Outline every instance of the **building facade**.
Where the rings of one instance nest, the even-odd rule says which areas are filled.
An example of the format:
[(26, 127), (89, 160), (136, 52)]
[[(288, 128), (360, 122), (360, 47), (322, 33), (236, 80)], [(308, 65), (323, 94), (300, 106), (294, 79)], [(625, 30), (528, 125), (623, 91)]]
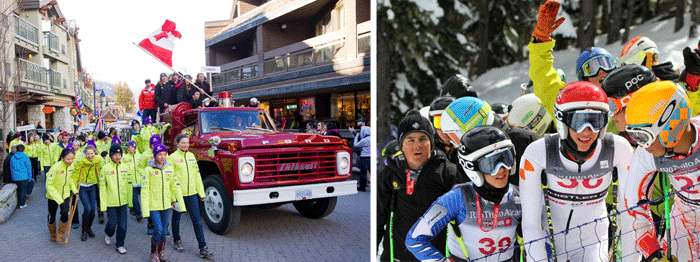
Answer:
[(80, 94), (87, 114), (93, 107), (92, 91), (87, 88), (84, 81), (86, 76), (82, 71), (79, 47), (78, 30), (76, 22), (65, 18), (56, 1), (36, 0), (0, 0), (5, 5), (8, 33), (5, 39), (11, 50), (3, 56), (12, 62), (10, 71), (7, 75), (11, 77), (7, 82), (11, 88), (11, 95), (15, 98), (13, 119), (7, 119), (15, 127), (4, 127), (12, 129), (19, 125), (33, 124), (56, 130), (66, 130), (73, 133), (76, 124), (75, 109), (75, 93)]
[(205, 48), (207, 65), (221, 67), (221, 73), (212, 75), (211, 82), (215, 92), (229, 91), (236, 105), (248, 104), (252, 97), (256, 97), (278, 122), (286, 122), (286, 128), (297, 128), (307, 121), (334, 121), (342, 128), (355, 126), (355, 121), (361, 117), (370, 118), (370, 44), (371, 28), (369, 0), (234, 0), (231, 15), (228, 20), (205, 22)]

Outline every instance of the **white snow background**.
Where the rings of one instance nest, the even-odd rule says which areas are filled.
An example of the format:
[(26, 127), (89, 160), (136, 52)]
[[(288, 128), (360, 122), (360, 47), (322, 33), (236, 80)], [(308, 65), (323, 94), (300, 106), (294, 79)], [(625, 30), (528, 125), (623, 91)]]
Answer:
[[(675, 19), (668, 19), (661, 21), (654, 19), (642, 24), (630, 28), (629, 39), (642, 35), (648, 37), (657, 44), (659, 51), (659, 62), (672, 61), (673, 65), (681, 69), (685, 68), (683, 62), (682, 49), (687, 46), (693, 48), (697, 47), (700, 36), (692, 39), (688, 38), (689, 27), (691, 23), (689, 14), (686, 14), (684, 28), (673, 34)], [(528, 82), (529, 61), (525, 60), (510, 65), (490, 70), (477, 78), (471, 79), (474, 86), (477, 90), (480, 98), (490, 103), (504, 103), (509, 104), (521, 94), (520, 84)], [(576, 60), (581, 52), (577, 48), (572, 47), (568, 49), (554, 52), (554, 67), (563, 69), (568, 83), (578, 81), (575, 72)], [(607, 34), (596, 37), (595, 46), (602, 47), (609, 51), (614, 57), (619, 58), (624, 44), (619, 41), (606, 46)], [(574, 29), (571, 25), (556, 29), (555, 34), (561, 29), (564, 35), (570, 35)]]

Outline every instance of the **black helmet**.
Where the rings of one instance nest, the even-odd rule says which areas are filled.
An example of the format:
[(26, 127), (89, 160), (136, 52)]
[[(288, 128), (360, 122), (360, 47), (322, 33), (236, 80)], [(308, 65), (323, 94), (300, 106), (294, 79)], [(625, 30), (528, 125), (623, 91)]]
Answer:
[(657, 80), (652, 70), (644, 66), (638, 65), (625, 65), (616, 69), (606, 76), (601, 85), (607, 96), (613, 98), (621, 98), (634, 92), (649, 83), (654, 82)]
[(443, 112), (450, 104), (456, 100), (456, 98), (449, 96), (440, 96), (433, 100), (430, 106), (429, 112), (430, 120), (433, 123), (434, 127), (438, 128), (440, 127), (439, 123), (435, 123), (434, 119), (433, 118), (434, 116), (443, 114)]
[[(514, 174), (516, 169), (515, 162), (516, 157), (514, 146), (508, 136), (499, 128), (492, 126), (478, 126), (465, 133), (461, 138), (458, 152), (459, 166), (464, 170), (466, 174), (476, 187), (481, 187), (484, 183), (484, 174), (491, 175), (495, 169), (495, 172), (502, 166), (510, 169), (510, 175)], [(500, 152), (493, 155), (494, 152)]]
[(151, 80), (150, 79), (146, 79), (145, 82), (145, 84), (151, 83)]
[(400, 151), (397, 140), (393, 140), (388, 143), (385, 146), (381, 151), (382, 157), (386, 158), (390, 158), (394, 155), (399, 151)]
[(495, 103), (490, 105), (492, 109), (499, 117), (504, 118), (509, 114), (510, 106), (504, 103)]
[(468, 96), (473, 97), (478, 97), (475, 89), (470, 83), (468, 78), (460, 74), (456, 74), (447, 80), (440, 88), (440, 92), (439, 96), (451, 96), (457, 98)]

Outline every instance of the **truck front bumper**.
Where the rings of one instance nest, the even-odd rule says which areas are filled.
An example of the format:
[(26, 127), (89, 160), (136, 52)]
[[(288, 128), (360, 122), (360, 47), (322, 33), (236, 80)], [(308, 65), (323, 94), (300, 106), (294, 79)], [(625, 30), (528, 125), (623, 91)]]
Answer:
[(233, 206), (243, 206), (267, 204), (322, 198), (348, 195), (357, 193), (357, 181), (352, 180), (348, 181), (310, 184), (290, 186), (255, 189), (241, 190), (233, 191)]

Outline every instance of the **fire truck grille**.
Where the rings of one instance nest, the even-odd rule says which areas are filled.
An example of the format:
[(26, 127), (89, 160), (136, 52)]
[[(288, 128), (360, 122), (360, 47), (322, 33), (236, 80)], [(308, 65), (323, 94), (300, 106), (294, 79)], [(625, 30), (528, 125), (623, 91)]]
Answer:
[(304, 152), (302, 153), (269, 154), (256, 156), (256, 163), (255, 182), (262, 183), (269, 182), (302, 181), (312, 179), (327, 178), (335, 176), (336, 172), (335, 152)]

